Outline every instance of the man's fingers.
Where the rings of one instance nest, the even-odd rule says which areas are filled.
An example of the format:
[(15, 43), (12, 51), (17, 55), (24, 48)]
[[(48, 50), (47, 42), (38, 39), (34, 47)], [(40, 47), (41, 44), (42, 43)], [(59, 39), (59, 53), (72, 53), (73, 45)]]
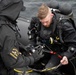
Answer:
[(68, 64), (68, 60), (66, 56), (64, 56), (60, 62), (63, 66), (64, 65)]

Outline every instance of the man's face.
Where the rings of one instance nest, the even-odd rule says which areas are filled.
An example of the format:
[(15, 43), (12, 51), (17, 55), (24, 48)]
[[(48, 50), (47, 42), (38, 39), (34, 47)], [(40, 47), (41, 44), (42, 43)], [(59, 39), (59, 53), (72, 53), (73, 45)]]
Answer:
[(52, 22), (53, 14), (51, 12), (50, 10), (45, 18), (40, 20), (40, 22), (41, 22), (43, 26), (48, 27), (49, 27)]

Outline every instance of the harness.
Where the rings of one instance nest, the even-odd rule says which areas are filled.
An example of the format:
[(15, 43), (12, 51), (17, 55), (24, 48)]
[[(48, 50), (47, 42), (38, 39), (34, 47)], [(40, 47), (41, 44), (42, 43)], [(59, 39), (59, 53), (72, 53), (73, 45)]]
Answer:
[[(75, 30), (76, 30), (76, 28), (73, 18), (73, 14), (72, 13), (68, 15), (64, 15), (57, 11), (58, 12), (54, 11), (52, 12), (55, 14), (56, 18), (54, 21), (53, 27), (53, 31), (51, 32), (55, 33), (56, 28), (58, 28), (57, 33), (58, 36), (56, 36), (56, 40), (60, 40), (61, 43), (65, 43), (64, 42), (62, 38), (62, 24), (67, 21), (67, 20), (71, 22)], [(41, 26), (39, 22), (37, 22), (34, 27), (33, 29), (35, 30), (35, 34), (37, 34), (38, 36), (39, 31), (41, 28)], [(54, 40), (50, 38), (51, 40), (51, 44), (52, 44)]]
[(64, 42), (62, 38), (62, 24), (66, 22), (66, 21), (70, 21), (68, 22), (72, 23), (74, 29), (76, 30), (76, 28), (73, 18), (73, 14), (72, 13), (68, 15), (63, 15), (59, 13), (60, 16), (57, 23), (58, 33), (60, 40), (61, 43), (65, 43)]

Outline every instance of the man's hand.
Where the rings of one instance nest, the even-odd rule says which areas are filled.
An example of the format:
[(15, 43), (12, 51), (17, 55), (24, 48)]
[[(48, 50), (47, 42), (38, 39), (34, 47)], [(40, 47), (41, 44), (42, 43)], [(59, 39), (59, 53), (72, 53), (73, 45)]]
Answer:
[(68, 63), (68, 58), (65, 56), (63, 56), (62, 60), (59, 62), (63, 65), (67, 65)]
[(32, 45), (30, 44), (25, 47), (25, 48), (28, 53), (34, 53), (35, 51), (35, 47)]
[(40, 52), (36, 50), (31, 56), (33, 56), (35, 63), (37, 61), (44, 56), (44, 55), (40, 53)]

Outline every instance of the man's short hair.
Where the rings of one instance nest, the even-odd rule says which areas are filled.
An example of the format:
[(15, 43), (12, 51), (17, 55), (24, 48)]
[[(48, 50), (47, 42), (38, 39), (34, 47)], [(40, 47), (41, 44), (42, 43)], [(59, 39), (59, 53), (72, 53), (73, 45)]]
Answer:
[(47, 15), (49, 10), (48, 6), (45, 4), (43, 4), (39, 7), (37, 17), (40, 19), (44, 19)]

